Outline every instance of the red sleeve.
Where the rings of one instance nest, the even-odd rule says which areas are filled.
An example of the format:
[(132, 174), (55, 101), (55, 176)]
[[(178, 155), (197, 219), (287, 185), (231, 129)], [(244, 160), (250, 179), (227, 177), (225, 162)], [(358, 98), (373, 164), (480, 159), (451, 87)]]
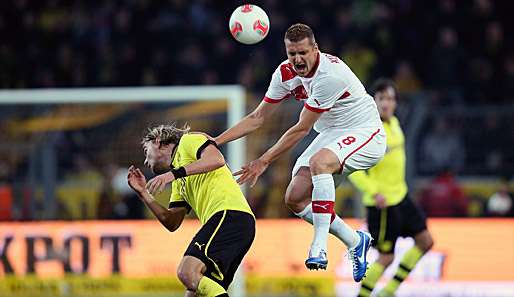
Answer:
[(305, 108), (311, 111), (318, 113), (322, 113), (330, 110), (332, 108), (318, 108), (308, 105), (306, 101), (304, 104), (304, 106)]
[(286, 96), (280, 99), (276, 99), (270, 98), (266, 96), (264, 96), (262, 100), (268, 103), (273, 103), (271, 104), (279, 103), (283, 100), (287, 98), (288, 96), (287, 94)]

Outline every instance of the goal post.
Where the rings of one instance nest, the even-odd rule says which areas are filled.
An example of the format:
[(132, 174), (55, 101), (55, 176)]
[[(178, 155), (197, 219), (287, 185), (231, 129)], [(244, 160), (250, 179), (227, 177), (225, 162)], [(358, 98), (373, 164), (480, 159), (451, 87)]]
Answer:
[[(68, 104), (91, 103), (125, 103), (148, 102), (158, 103), (159, 102), (175, 102), (212, 101), (226, 99), (228, 104), (227, 117), (227, 128), (236, 124), (245, 115), (245, 95), (244, 88), (238, 85), (226, 85), (222, 86), (189, 86), (155, 87), (126, 87), (92, 88), (48, 89), (13, 90), (4, 90), (0, 91), (0, 105), (5, 104)], [(238, 168), (244, 164), (245, 158), (245, 139), (239, 139), (228, 143), (228, 163), (233, 168)]]
[[(245, 89), (239, 85), (221, 85), (219, 86), (183, 86), (127, 87), (73, 88), (38, 89), (14, 90), (0, 90), (0, 106), (5, 105), (71, 104), (99, 104), (104, 103), (109, 104), (116, 103), (184, 103), (202, 101), (208, 101), (227, 100), (227, 128), (236, 124), (245, 114)], [(227, 162), (231, 168), (240, 168), (246, 161), (245, 138), (227, 143)], [(235, 296), (246, 296), (244, 273), (239, 268), (231, 288), (231, 293)]]

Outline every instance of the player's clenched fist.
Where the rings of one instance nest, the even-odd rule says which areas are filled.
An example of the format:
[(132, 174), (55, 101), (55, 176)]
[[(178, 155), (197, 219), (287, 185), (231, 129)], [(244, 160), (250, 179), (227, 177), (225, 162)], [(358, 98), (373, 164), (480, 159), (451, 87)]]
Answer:
[(145, 191), (146, 183), (146, 179), (145, 177), (139, 168), (137, 168), (132, 165), (128, 170), (128, 174), (127, 179), (129, 185), (133, 190), (139, 194), (143, 193)]
[(172, 182), (175, 178), (172, 172), (170, 171), (163, 174), (161, 174), (151, 179), (146, 186), (146, 187), (151, 194), (161, 193), (167, 184)]

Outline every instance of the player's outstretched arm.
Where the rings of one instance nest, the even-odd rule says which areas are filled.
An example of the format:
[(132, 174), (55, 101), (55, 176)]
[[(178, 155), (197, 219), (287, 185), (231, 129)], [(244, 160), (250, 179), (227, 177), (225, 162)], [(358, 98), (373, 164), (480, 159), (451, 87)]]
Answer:
[(152, 212), (156, 216), (163, 226), (172, 232), (178, 229), (188, 211), (186, 207), (179, 207), (167, 209), (158, 203), (146, 188), (146, 179), (140, 169), (133, 166), (130, 166), (127, 178), (129, 186), (136, 192), (141, 200)]
[[(151, 194), (154, 194), (162, 192), (167, 184), (170, 183), (177, 178), (192, 175), (209, 172), (217, 169), (225, 165), (225, 159), (219, 150), (212, 144), (206, 147), (202, 152), (199, 159), (183, 167), (158, 175), (150, 180), (146, 186), (146, 187)], [(177, 174), (180, 176), (175, 176)]]
[(202, 152), (199, 159), (189, 164), (184, 167), (187, 175), (192, 175), (204, 173), (212, 171), (217, 169), (225, 165), (225, 160), (223, 155), (215, 145), (211, 144), (206, 147)]
[(293, 126), (286, 131), (276, 144), (269, 149), (259, 158), (242, 167), (242, 169), (234, 173), (235, 176), (239, 176), (237, 183), (242, 184), (249, 182), (252, 187), (254, 186), (259, 176), (266, 170), (270, 163), (277, 159), (282, 154), (290, 149), (294, 146), (310, 132), (314, 124), (321, 115), (321, 113), (316, 113), (304, 108), (301, 113), (298, 123)]
[(262, 101), (256, 109), (241, 120), (237, 124), (225, 131), (214, 139), (217, 144), (220, 145), (240, 138), (254, 131), (259, 128), (263, 125), (265, 120), (273, 113), (280, 104), (273, 103), (269, 103)]
[(288, 129), (276, 143), (262, 155), (259, 159), (269, 164), (278, 158), (282, 154), (290, 149), (300, 142), (306, 135), (308, 135), (314, 124), (318, 120), (321, 115), (321, 113), (314, 112), (304, 108), (301, 113), (298, 121), (295, 125)]

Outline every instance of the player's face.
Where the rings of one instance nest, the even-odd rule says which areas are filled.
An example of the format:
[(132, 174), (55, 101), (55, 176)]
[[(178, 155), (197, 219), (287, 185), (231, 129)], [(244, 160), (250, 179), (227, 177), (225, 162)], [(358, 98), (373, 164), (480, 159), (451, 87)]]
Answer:
[(391, 87), (389, 87), (384, 90), (376, 93), (374, 97), (380, 114), (380, 117), (384, 120), (389, 120), (394, 114), (397, 104), (395, 90)]
[(169, 146), (161, 146), (156, 142), (146, 142), (143, 147), (145, 154), (145, 159), (144, 164), (148, 167), (156, 174), (161, 174), (166, 172), (170, 170), (171, 158), (171, 152), (173, 145)]
[(307, 76), (312, 69), (316, 63), (318, 53), (318, 49), (317, 44), (312, 42), (309, 38), (305, 38), (298, 42), (293, 42), (285, 38), (285, 44), (287, 56), (290, 63), (293, 64), (294, 69), (298, 75), (302, 77)]

